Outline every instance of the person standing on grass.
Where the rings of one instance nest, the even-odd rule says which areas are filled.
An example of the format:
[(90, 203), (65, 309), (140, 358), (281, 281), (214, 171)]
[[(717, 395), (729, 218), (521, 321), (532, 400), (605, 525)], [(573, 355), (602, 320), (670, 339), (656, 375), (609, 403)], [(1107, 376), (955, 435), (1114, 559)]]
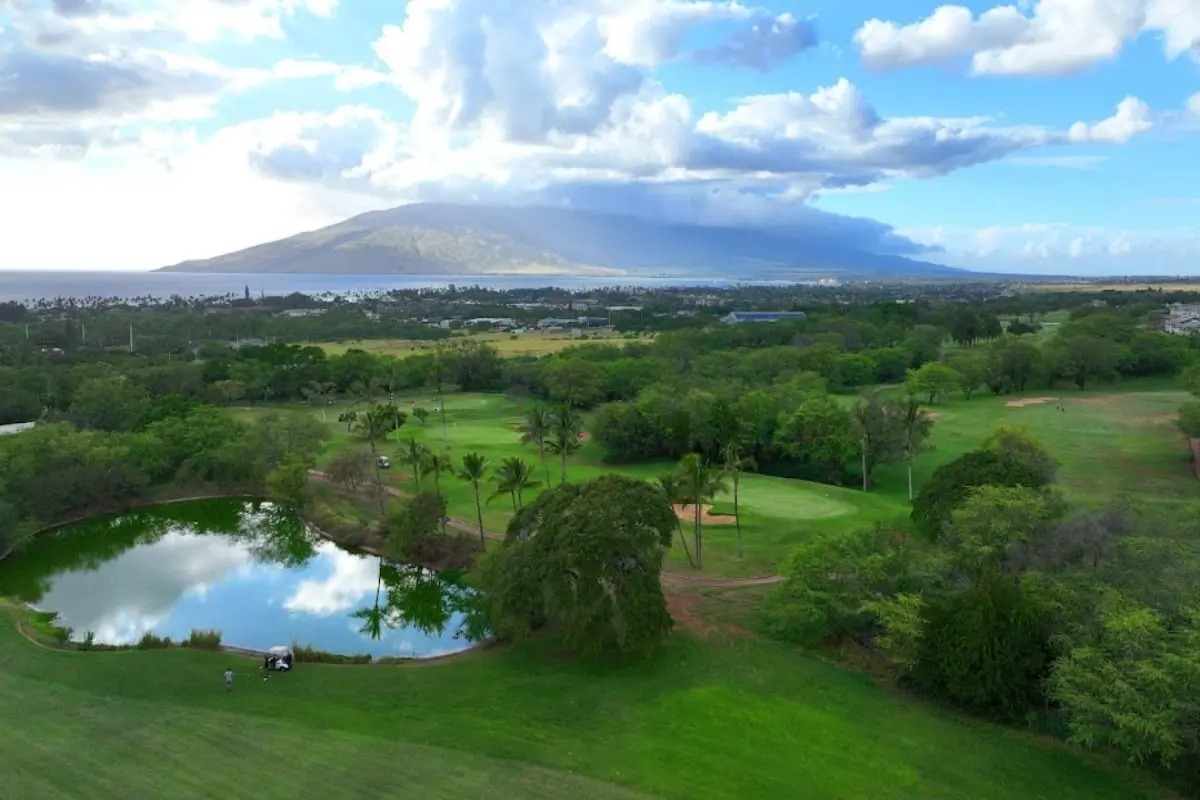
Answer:
[(224, 673), (224, 682), (227, 693), (232, 691), (234, 676), (233, 670), (228, 667)]

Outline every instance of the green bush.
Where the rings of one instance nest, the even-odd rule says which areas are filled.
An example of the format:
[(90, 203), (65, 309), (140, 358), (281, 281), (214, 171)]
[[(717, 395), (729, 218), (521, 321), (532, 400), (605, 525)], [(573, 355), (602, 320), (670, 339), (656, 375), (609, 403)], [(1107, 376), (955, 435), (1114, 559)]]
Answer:
[(1178, 419), (1178, 427), (1188, 436), (1194, 438), (1200, 438), (1200, 403), (1189, 403), (1180, 408)]
[(1044, 704), (1044, 686), (1052, 658), (1050, 645), (1044, 633), (1041, 607), (1012, 579), (994, 573), (970, 588), (929, 602), (923, 610), (924, 627), (912, 677), (917, 686), (929, 694), (944, 699), (978, 713), (1011, 721), (1022, 719), (1032, 709)]
[(207, 650), (216, 650), (220, 649), (222, 638), (220, 630), (201, 630), (193, 629), (190, 633), (188, 638), (182, 642), (183, 646), (191, 648)]
[(172, 646), (172, 640), (168, 637), (160, 637), (149, 631), (147, 631), (142, 637), (136, 645), (136, 649), (142, 650), (155, 649), (164, 649)]
[(300, 663), (349, 664), (368, 664), (372, 662), (372, 657), (368, 654), (345, 655), (326, 652), (309, 646), (293, 642), (292, 648), (295, 662)]

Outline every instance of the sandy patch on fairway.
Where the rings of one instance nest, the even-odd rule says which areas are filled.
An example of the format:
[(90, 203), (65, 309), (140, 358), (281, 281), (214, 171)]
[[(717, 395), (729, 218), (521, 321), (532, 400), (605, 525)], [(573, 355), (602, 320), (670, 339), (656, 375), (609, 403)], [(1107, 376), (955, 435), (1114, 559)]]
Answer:
[(580, 441), (586, 442), (592, 439), (592, 434), (585, 432), (580, 433), (578, 437)]
[(1004, 404), (1008, 407), (1019, 408), (1027, 406), (1038, 405), (1050, 402), (1054, 402), (1060, 399), (1056, 397), (1034, 397), (1008, 401)]
[(1178, 420), (1178, 413), (1169, 413), (1158, 415), (1134, 417), (1129, 421), (1137, 425), (1154, 425), (1174, 423)]
[[(711, 512), (712, 507), (709, 503), (701, 506), (701, 520), (702, 524), (735, 524), (738, 519), (732, 515), (718, 515)], [(690, 521), (694, 521), (695, 515), (695, 508), (691, 505), (675, 505), (674, 510), (676, 514), (681, 520)]]
[(926, 412), (925, 415), (927, 419), (934, 420), (938, 419), (941, 415), (940, 412)]

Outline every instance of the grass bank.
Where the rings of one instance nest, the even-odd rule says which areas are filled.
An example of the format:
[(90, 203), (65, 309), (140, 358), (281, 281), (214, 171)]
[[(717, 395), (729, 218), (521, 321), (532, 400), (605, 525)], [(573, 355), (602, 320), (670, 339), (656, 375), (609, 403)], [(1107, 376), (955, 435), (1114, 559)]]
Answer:
[[(952, 717), (889, 694), (863, 677), (751, 637), (674, 638), (660, 658), (631, 667), (566, 662), (536, 647), (497, 651), (439, 665), (372, 669), (302, 664), (294, 673), (264, 682), (257, 679), (254, 662), (225, 654), (172, 650), (80, 654), (45, 651), (20, 638), (12, 624), (13, 608), (0, 606), (0, 711), (9, 724), (0, 725), (0, 751), (5, 752), (5, 791), (15, 797), (280, 797), (315, 794), (464, 798), (861, 798), (1134, 798), (1154, 795), (1133, 776), (1021, 734)], [(233, 693), (223, 691), (220, 674), (230, 664), (238, 674)]]

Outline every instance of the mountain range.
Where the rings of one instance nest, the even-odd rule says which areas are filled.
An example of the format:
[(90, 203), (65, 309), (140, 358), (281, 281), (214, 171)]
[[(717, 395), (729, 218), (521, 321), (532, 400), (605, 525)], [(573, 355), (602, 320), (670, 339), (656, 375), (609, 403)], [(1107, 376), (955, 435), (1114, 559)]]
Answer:
[(334, 225), (208, 259), (183, 262), (158, 271), (210, 273), (399, 274), (422, 275), (623, 275), (656, 272), (674, 276), (779, 279), (817, 274), (862, 277), (920, 278), (966, 276), (966, 271), (894, 255), (880, 254), (785, 231), (654, 222), (630, 216), (557, 208), (424, 203), (365, 213)]

